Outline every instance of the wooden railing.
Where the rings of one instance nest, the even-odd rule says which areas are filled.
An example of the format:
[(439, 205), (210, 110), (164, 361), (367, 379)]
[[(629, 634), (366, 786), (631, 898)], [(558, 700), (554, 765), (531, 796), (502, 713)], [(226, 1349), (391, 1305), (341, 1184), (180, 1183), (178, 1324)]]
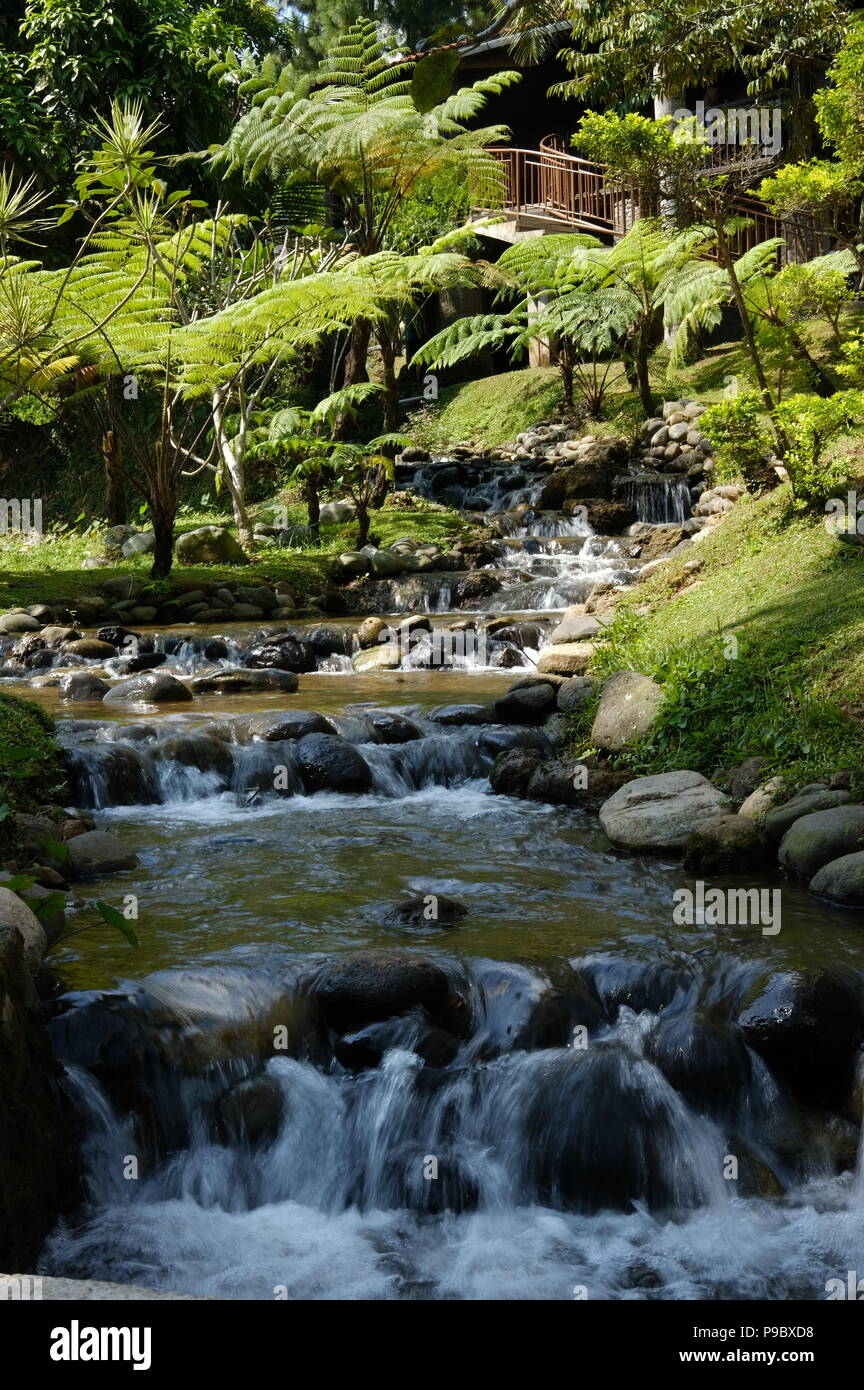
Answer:
[[(548, 218), (570, 228), (618, 238), (624, 235), (640, 217), (658, 215), (658, 204), (636, 187), (610, 188), (605, 179), (604, 167), (564, 151), (560, 137), (550, 136), (541, 141), (538, 150), (494, 146), (491, 150), (503, 167), (505, 211)], [(734, 250), (738, 256), (765, 239), (780, 237), (784, 242), (782, 261), (803, 261), (830, 250), (830, 245), (814, 224), (804, 221), (789, 221), (777, 217), (757, 198), (741, 197), (734, 202), (733, 215), (750, 218), (750, 225), (740, 229), (734, 236)]]

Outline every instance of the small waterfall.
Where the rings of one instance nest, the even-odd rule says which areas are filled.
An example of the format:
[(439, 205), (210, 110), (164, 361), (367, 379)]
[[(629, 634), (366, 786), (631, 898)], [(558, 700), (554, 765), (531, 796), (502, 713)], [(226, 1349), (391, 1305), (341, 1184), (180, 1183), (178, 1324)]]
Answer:
[(682, 524), (691, 515), (692, 509), (689, 489), (685, 478), (680, 475), (663, 475), (653, 478), (641, 478), (628, 481), (625, 486), (625, 501), (637, 511), (638, 521), (650, 524)]

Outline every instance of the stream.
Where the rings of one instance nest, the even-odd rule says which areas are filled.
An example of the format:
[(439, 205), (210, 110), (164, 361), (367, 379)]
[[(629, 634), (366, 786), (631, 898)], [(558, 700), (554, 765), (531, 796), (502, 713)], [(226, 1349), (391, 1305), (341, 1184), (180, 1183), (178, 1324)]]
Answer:
[[(347, 622), (331, 619), (297, 694), (200, 695), (191, 707), (62, 706), (51, 684), (26, 691), (60, 716), (78, 802), (134, 849), (140, 862), (98, 887), (112, 904), (136, 897), (138, 951), (105, 926), (74, 936), (51, 956), (62, 982), (49, 1025), (80, 1140), (85, 1179), (80, 1206), (48, 1238), (40, 1271), (234, 1299), (822, 1299), (829, 1279), (864, 1267), (864, 1203), (856, 1173), (859, 1126), (848, 1110), (804, 1107), (745, 1040), (737, 1022), (753, 991), (771, 972), (829, 968), (864, 989), (864, 938), (857, 915), (828, 908), (777, 874), (762, 881), (783, 888), (783, 932), (767, 939), (754, 927), (675, 926), (672, 893), (693, 881), (676, 862), (616, 854), (589, 812), (492, 795), (487, 772), (499, 750), (551, 746), (543, 730), (450, 715), (493, 699), (533, 667), (559, 612), (604, 578), (632, 576), (617, 547), (568, 517), (527, 512), (495, 563), (504, 587), (469, 611), (479, 632), (503, 613), (521, 626), (441, 670), (420, 646), (395, 671), (356, 674)], [(447, 999), (377, 1020), (327, 1014), (327, 975), (348, 951), (416, 951), (433, 964)], [(235, 664), (268, 629), (151, 633), (168, 671), (183, 676)], [(296, 727), (256, 734), (266, 721), (303, 712), (304, 728), (338, 734), (358, 790), (312, 790)], [(407, 611), (452, 620), (446, 573), (395, 580), (383, 591), (395, 624)], [(468, 910), (454, 922), (398, 915), (397, 904), (453, 899)], [(488, 484), (481, 500), (502, 510), (532, 499)], [(208, 758), (182, 759), (179, 749), (204, 740)], [(85, 899), (75, 922), (96, 921)]]

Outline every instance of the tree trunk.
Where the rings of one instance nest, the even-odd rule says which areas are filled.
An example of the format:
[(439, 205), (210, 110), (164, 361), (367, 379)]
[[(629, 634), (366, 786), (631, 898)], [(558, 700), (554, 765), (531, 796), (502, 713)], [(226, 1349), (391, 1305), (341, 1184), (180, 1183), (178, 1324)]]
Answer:
[(315, 544), (320, 544), (320, 501), (318, 480), (314, 478), (305, 478), (303, 485), (303, 496), (307, 511), (308, 526)]
[(747, 348), (766, 410), (771, 418), (777, 452), (782, 456), (789, 448), (788, 438), (775, 419), (775, 402), (767, 380), (741, 285), (734, 267), (734, 260), (722, 225), (719, 221), (716, 225), (718, 254), (722, 265), (727, 274), (734, 302), (740, 318)]
[(174, 517), (177, 507), (163, 509), (155, 507), (151, 501), (150, 510), (155, 540), (152, 565), (149, 576), (153, 579), (164, 579), (169, 575), (173, 564), (174, 532)]
[(356, 545), (357, 549), (361, 549), (367, 542), (370, 523), (370, 518), (368, 508), (366, 502), (356, 502), (357, 513), (358, 529)]
[(122, 447), (120, 439), (116, 431), (108, 428), (102, 435), (101, 446), (106, 482), (106, 514), (109, 527), (125, 524), (127, 513), (127, 503), (122, 466)]
[(382, 332), (380, 340), (382, 355), (384, 386), (384, 400), (383, 429), (386, 434), (397, 431), (399, 419), (399, 394), (395, 370), (396, 348), (395, 336), (388, 328)]
[[(372, 328), (371, 323), (365, 319), (359, 319), (354, 322), (351, 330), (348, 349), (345, 360), (343, 375), (343, 388), (362, 382), (368, 381), (368, 373), (366, 363)], [(349, 416), (347, 412), (342, 412), (335, 422), (332, 435), (334, 440), (344, 439), (348, 430)]]
[(648, 328), (646, 327), (637, 333), (634, 346), (634, 354), (636, 382), (641, 404), (648, 418), (652, 416), (654, 407), (654, 399), (650, 382)]

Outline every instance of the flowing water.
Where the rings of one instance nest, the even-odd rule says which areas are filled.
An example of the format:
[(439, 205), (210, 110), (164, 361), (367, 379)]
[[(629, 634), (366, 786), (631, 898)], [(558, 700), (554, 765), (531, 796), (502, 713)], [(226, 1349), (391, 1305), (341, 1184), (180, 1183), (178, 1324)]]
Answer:
[[(783, 931), (768, 939), (755, 927), (676, 926), (672, 893), (693, 881), (676, 862), (615, 854), (589, 812), (491, 795), (487, 771), (500, 749), (549, 746), (544, 731), (446, 714), (452, 706), (481, 706), (507, 689), (514, 674), (484, 663), (356, 676), (344, 625), (327, 623), (336, 634), (316, 670), (300, 676), (299, 694), (207, 696), (175, 709), (60, 708), (53, 686), (29, 692), (62, 715), (78, 801), (134, 848), (140, 863), (97, 887), (111, 904), (137, 899), (138, 951), (97, 921), (84, 885), (73, 923), (95, 927), (62, 943), (53, 956), (63, 984), (49, 1024), (81, 1142), (83, 1199), (47, 1241), (42, 1271), (241, 1299), (756, 1299), (823, 1298), (827, 1280), (864, 1267), (864, 1205), (856, 1172), (858, 1129), (850, 1113), (802, 1108), (746, 1042), (735, 1021), (754, 987), (772, 971), (827, 967), (864, 979), (864, 942), (858, 917), (828, 908), (783, 880)], [(447, 1005), (337, 1026), (317, 1004), (320, 982), (344, 952), (368, 947), (418, 951), (445, 972)], [(541, 620), (617, 562), (610, 547), (564, 519), (556, 536), (529, 515), (509, 546), (524, 576), (510, 583), (505, 610), (538, 613), (542, 633), (520, 649), (528, 670), (548, 632)], [(301, 708), (343, 739), (361, 790), (310, 790), (296, 737), (261, 737), (254, 719), (296, 716)], [(181, 674), (238, 661), (254, 634), (234, 633), (219, 654), (200, 633), (172, 646), (169, 664)], [(396, 903), (447, 897), (468, 909), (454, 924), (392, 914)]]

